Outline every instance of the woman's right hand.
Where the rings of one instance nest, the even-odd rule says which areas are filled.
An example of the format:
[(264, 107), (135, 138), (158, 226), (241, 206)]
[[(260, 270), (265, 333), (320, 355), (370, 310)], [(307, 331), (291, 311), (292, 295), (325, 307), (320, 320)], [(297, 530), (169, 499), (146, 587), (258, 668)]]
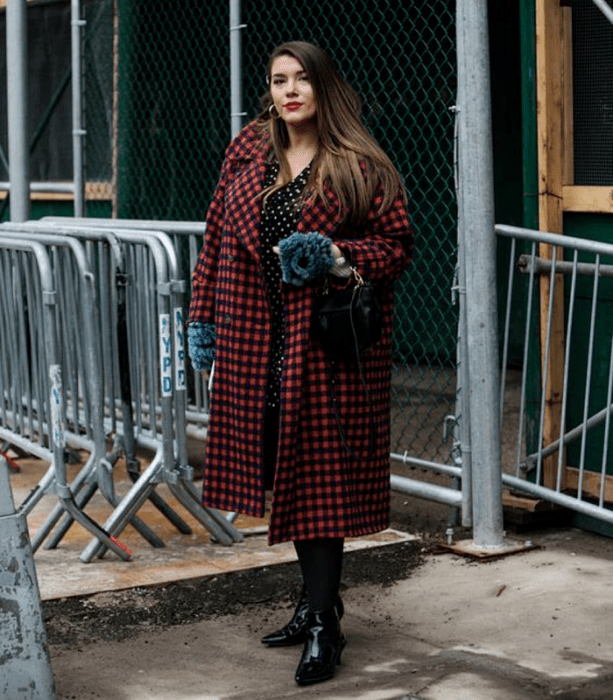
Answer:
[(335, 264), (335, 257), (332, 250), (332, 240), (317, 232), (305, 233), (296, 232), (279, 241), (278, 247), (272, 249), (279, 254), (281, 264), (283, 281), (296, 286), (301, 286), (319, 276), (328, 273)]

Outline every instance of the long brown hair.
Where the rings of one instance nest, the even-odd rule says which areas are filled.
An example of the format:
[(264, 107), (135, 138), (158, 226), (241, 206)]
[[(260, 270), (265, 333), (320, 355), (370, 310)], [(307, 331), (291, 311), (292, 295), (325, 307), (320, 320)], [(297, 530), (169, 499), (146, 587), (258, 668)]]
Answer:
[[(338, 71), (327, 53), (322, 49), (308, 42), (297, 41), (280, 44), (269, 57), (267, 76), (270, 85), (272, 65), (275, 59), (281, 56), (291, 56), (301, 63), (313, 87), (317, 110), (318, 149), (305, 191), (321, 198), (327, 207), (330, 203), (325, 195), (324, 183), (328, 184), (338, 198), (340, 209), (347, 221), (356, 224), (364, 221), (379, 187), (384, 192), (379, 212), (387, 208), (399, 193), (407, 199), (401, 177), (389, 158), (366, 128), (360, 117), (361, 102), (356, 92)], [(276, 189), (291, 180), (290, 167), (284, 153), (289, 144), (289, 136), (283, 119), (274, 119), (269, 110), (273, 102), (269, 89), (262, 97), (262, 110), (258, 118), (262, 128), (269, 133), (273, 151), (279, 162), (281, 183), (265, 190), (264, 199)]]

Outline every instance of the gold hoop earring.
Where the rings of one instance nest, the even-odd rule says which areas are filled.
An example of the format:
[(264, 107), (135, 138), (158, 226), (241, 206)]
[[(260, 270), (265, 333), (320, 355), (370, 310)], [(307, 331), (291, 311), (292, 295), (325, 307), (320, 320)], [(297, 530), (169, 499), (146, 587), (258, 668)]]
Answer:
[(278, 113), (274, 104), (271, 104), (268, 111), (272, 119), (278, 120), (281, 117)]

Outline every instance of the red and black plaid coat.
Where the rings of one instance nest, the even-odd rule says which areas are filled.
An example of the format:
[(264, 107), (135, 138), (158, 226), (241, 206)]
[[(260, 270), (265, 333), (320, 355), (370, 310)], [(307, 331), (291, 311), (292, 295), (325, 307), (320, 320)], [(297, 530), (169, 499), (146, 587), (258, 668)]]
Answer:
[[(327, 207), (319, 200), (302, 211), (297, 230), (330, 236), (365, 279), (379, 284), (384, 316), (383, 338), (362, 357), (367, 392), (355, 364), (339, 363), (333, 376), (330, 362), (309, 334), (312, 304), (322, 285), (317, 281), (301, 287), (283, 284), (286, 331), (278, 456), (269, 529), (270, 545), (290, 539), (359, 536), (387, 528), (389, 520), (389, 424), (390, 356), (393, 293), (392, 283), (407, 265), (412, 247), (412, 232), (402, 198), (380, 215), (375, 214), (382, 199), (376, 197), (363, 230), (350, 230), (340, 222), (336, 196), (327, 191), (331, 206)], [(260, 194), (265, 176), (268, 142), (253, 123), (247, 126), (228, 147), (219, 182), (208, 213), (205, 239), (194, 274), (189, 320), (216, 324), (215, 372), (206, 452), (203, 502), (211, 507), (262, 517), (264, 513), (262, 434), (271, 327), (269, 306), (259, 254)]]

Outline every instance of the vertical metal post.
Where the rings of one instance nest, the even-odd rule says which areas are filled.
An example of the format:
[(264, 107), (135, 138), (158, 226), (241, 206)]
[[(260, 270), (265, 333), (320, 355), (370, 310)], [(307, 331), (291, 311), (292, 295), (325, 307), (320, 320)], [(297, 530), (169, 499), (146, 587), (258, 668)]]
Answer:
[(10, 220), (16, 222), (26, 221), (30, 214), (28, 130), (27, 69), (27, 21), (26, 0), (8, 0), (6, 11), (7, 88), (8, 110), (8, 141), (10, 177)]
[(231, 123), (231, 137), (234, 138), (239, 132), (243, 125), (243, 118), (246, 114), (243, 110), (242, 69), (242, 40), (241, 33), (246, 25), (240, 23), (241, 17), (241, 0), (230, 0), (229, 6), (230, 14), (229, 26), (230, 42), (230, 51)]
[(502, 488), (500, 449), (498, 327), (497, 321), (493, 167), (487, 11), (487, 0), (458, 0), (457, 7), (458, 99), (458, 165), (460, 222), (459, 239), (464, 252), (466, 294), (465, 299), (469, 381), (468, 389), (471, 429), (473, 508), (473, 539), (477, 547), (499, 547), (503, 545)]
[(81, 27), (85, 25), (85, 21), (81, 19), (81, 13), (80, 0), (71, 0), (71, 54), (72, 76), (72, 120), (73, 154), (74, 207), (74, 217), (84, 217), (84, 174), (83, 141), (86, 133), (82, 126), (82, 58)]
[[(469, 352), (467, 339), (465, 262), (464, 257), (464, 247), (461, 243), (458, 247), (458, 296), (460, 308), (457, 350), (458, 359), (457, 368), (456, 416), (457, 420), (454, 430), (454, 465), (456, 461), (462, 470), (461, 488), (462, 492), (462, 516), (461, 523), (464, 528), (473, 526), (472, 475), (472, 458), (470, 428), (469, 374), (468, 359)], [(459, 217), (458, 226), (462, 226), (462, 221)]]
[(0, 697), (8, 699), (31, 700), (52, 700), (56, 697), (48, 652), (37, 580), (25, 517), (15, 513), (6, 461), (0, 456), (0, 625), (2, 629), (2, 643), (0, 647)]

